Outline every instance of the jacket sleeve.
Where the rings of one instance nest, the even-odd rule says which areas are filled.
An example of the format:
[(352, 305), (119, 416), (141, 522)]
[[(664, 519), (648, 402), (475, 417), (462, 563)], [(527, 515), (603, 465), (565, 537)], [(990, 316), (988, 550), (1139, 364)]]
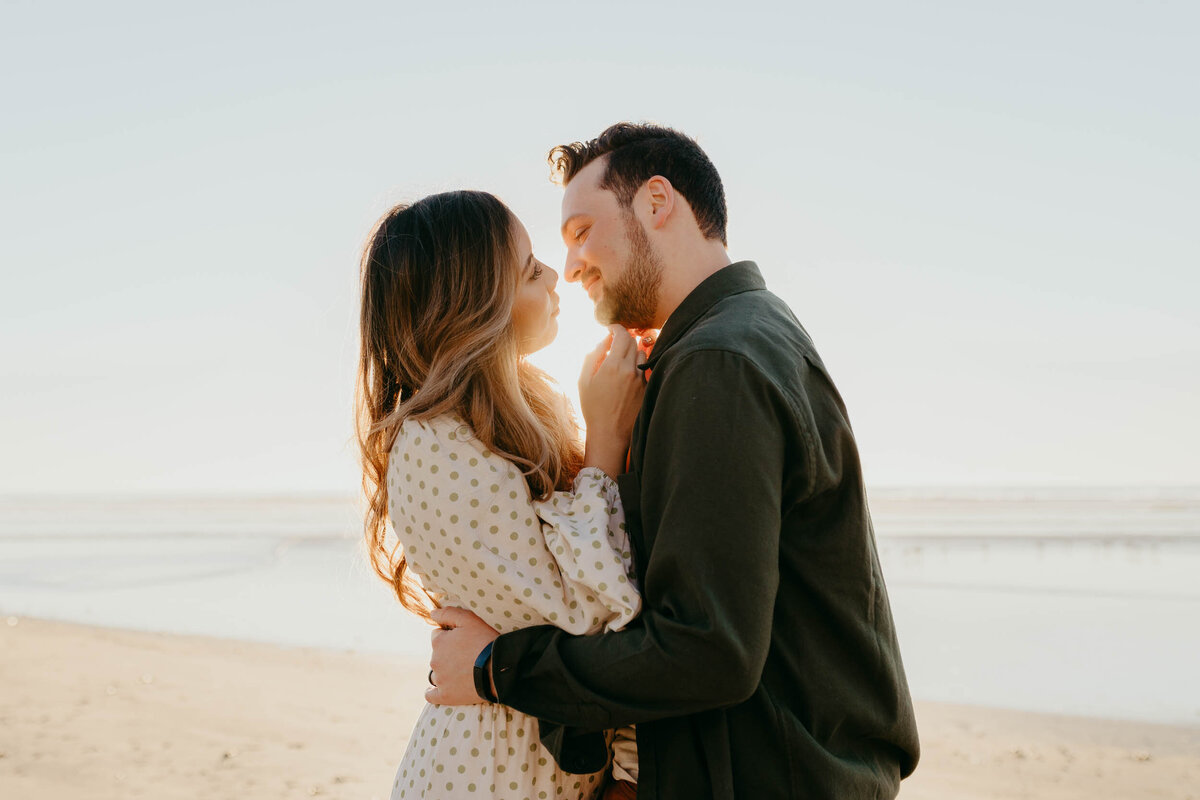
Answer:
[(641, 528), (652, 545), (646, 563), (642, 615), (622, 631), (579, 637), (545, 625), (505, 634), (493, 646), (493, 673), (501, 702), (544, 721), (576, 731), (597, 730), (736, 704), (751, 696), (757, 686), (769, 646), (773, 607), (777, 588), (784, 448), (781, 424), (788, 407), (777, 388), (745, 357), (722, 351), (700, 351), (682, 356), (663, 376), (646, 426), (644, 458), (641, 473)]

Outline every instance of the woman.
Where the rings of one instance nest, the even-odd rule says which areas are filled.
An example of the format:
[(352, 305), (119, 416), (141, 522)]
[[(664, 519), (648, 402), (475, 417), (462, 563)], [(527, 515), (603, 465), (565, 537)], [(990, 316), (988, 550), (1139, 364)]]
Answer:
[[(365, 529), (372, 564), (407, 608), (428, 619), (428, 603), (467, 607), (502, 632), (548, 623), (579, 634), (621, 627), (639, 613), (640, 599), (631, 577), (629, 545), (614, 476), (623, 469), (626, 446), (645, 386), (636, 365), (644, 358), (627, 332), (617, 327), (585, 363), (579, 396), (588, 434), (582, 449), (565, 400), (524, 356), (550, 343), (557, 332), (556, 272), (533, 257), (526, 229), (497, 198), (481, 192), (450, 192), (394, 208), (384, 216), (369, 239), (362, 261), (361, 353), (358, 392), (358, 432), (369, 504)], [(595, 798), (604, 776), (563, 773), (537, 739), (536, 721), (501, 705), (484, 704), (463, 708), (426, 706), (396, 775), (392, 798)], [(636, 772), (636, 755), (625, 732), (614, 769), (619, 777)], [(386, 538), (389, 519), (399, 542)]]

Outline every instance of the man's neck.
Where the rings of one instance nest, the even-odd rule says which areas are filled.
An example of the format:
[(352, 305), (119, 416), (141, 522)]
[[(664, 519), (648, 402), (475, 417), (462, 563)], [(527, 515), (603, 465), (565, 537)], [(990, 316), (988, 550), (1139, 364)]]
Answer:
[(660, 289), (657, 319), (655, 327), (661, 329), (667, 320), (684, 300), (706, 279), (731, 263), (728, 253), (719, 241), (706, 240), (703, 245), (664, 264), (663, 279)]

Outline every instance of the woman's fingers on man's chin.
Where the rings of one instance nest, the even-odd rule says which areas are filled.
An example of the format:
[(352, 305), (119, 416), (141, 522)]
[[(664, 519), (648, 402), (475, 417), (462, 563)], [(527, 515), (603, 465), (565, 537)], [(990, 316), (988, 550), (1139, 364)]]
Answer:
[(601, 342), (585, 357), (580, 378), (581, 382), (591, 378), (602, 364), (610, 348), (611, 336), (608, 336)]
[(618, 326), (613, 326), (621, 333), (614, 336), (614, 340), (610, 352), (610, 358), (617, 361), (622, 362), (632, 359), (637, 349), (636, 340), (631, 336), (627, 330)]
[(609, 329), (614, 347), (619, 346), (623, 352), (636, 342), (628, 330), (619, 324), (609, 325)]

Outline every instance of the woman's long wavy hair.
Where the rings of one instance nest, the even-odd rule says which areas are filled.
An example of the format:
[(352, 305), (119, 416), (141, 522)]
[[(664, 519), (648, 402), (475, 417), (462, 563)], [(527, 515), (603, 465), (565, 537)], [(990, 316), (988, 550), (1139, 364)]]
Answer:
[(356, 426), (367, 506), (364, 527), (370, 561), (377, 574), (392, 585), (403, 606), (428, 620), (430, 599), (408, 570), (402, 547), (388, 535), (388, 457), (400, 427), (407, 418), (422, 420), (446, 414), (456, 415), (471, 428), (475, 437), (489, 450), (521, 466), (534, 499), (542, 499), (570, 484), (583, 461), (578, 429), (566, 403), (545, 374), (521, 359), (512, 313), (521, 274), (514, 240), (515, 217), (500, 200), (484, 192), (460, 191), (432, 195), (410, 205), (400, 204), (381, 217), (368, 240), (361, 260), (361, 344), (356, 393)]

